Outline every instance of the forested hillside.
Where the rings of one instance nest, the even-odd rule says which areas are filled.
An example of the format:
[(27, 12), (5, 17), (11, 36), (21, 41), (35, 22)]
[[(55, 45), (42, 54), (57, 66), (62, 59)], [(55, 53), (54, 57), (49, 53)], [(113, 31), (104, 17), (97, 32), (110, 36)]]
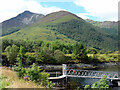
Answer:
[(76, 15), (66, 11), (58, 11), (60, 12), (55, 12), (47, 15), (41, 18), (36, 22), (33, 24), (20, 29), (20, 30), (16, 32), (9, 35), (7, 35), (1, 38), (4, 38), (16, 40), (22, 39), (27, 40), (40, 40), (49, 41), (53, 41), (57, 40), (63, 42), (67, 42), (72, 43), (78, 41), (76, 42), (81, 42), (87, 46), (89, 47), (93, 47), (99, 49), (111, 50), (112, 51), (117, 50), (117, 38), (113, 35), (105, 31), (99, 27), (97, 27), (87, 22), (81, 18), (77, 16)]
[(117, 36), (118, 34), (118, 22), (112, 21), (105, 21), (103, 22), (95, 21), (87, 19), (86, 21), (94, 25), (95, 26), (102, 28), (100, 29), (103, 30), (108, 33), (114, 36)]

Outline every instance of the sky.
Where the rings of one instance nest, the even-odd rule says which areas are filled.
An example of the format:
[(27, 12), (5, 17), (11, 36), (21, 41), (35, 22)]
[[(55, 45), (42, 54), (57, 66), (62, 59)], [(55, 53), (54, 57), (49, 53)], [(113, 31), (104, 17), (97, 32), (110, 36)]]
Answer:
[(84, 19), (89, 19), (97, 21), (117, 21), (118, 19), (118, 4), (119, 0), (1, 0), (0, 3), (0, 22), (1, 22), (16, 16), (21, 13), (25, 11), (26, 10), (28, 10), (32, 12), (37, 13), (43, 14), (45, 15), (54, 12), (62, 10), (68, 11), (75, 14), (80, 17)]

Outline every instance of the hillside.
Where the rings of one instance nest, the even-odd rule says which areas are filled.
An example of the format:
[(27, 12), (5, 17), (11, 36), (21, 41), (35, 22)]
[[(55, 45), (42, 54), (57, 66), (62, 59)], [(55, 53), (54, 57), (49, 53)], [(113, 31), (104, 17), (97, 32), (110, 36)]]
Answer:
[(91, 19), (86, 19), (87, 22), (91, 23), (96, 26), (103, 28), (116, 28), (117, 30), (118, 22), (112, 21), (106, 21), (102, 22), (90, 20)]
[(100, 49), (111, 50), (117, 50), (117, 41), (115, 37), (114, 37), (110, 34), (106, 32), (100, 28), (93, 25), (87, 22), (81, 18), (80, 18), (74, 14), (71, 13), (66, 11), (58, 11), (60, 12), (55, 12), (47, 15), (42, 18), (40, 18), (37, 22), (32, 25), (25, 27), (18, 31), (9, 35), (3, 37), (3, 38), (7, 38), (17, 40), (23, 38), (21, 39), (32, 40), (39, 40), (52, 41), (57, 40), (67, 42), (76, 42), (74, 41), (82, 42), (87, 46), (96, 48)]
[[(106, 32), (114, 36), (119, 35), (118, 34), (118, 22), (112, 21), (105, 21), (103, 22), (95, 21), (88, 19), (86, 21), (94, 25), (95, 26), (99, 27)], [(117, 37), (118, 37), (119, 36), (117, 36)]]
[(2, 36), (10, 34), (20, 30), (22, 28), (28, 25), (30, 25), (34, 23), (44, 16), (43, 14), (39, 14), (33, 13), (29, 11), (24, 11), (24, 12), (18, 15), (17, 16), (3, 22), (2, 23)]

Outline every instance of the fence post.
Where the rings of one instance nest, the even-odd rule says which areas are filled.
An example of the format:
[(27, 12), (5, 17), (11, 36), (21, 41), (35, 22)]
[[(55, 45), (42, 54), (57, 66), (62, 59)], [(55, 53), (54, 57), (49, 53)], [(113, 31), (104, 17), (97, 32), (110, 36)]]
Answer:
[(67, 65), (66, 64), (62, 64), (63, 70), (63, 75), (67, 75), (66, 74)]

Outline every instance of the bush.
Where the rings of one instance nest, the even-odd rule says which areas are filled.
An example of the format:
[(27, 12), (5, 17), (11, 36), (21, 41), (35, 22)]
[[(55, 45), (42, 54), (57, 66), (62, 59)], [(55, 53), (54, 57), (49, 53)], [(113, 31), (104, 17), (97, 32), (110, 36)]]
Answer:
[(47, 86), (47, 84), (49, 88), (52, 88), (53, 86), (52, 82), (49, 82), (48, 77), (51, 75), (43, 71), (42, 73), (40, 69), (37, 65), (36, 67), (36, 65), (34, 62), (32, 66), (28, 68), (24, 68), (22, 64), (22, 60), (21, 62), (22, 58), (21, 60), (19, 56), (18, 55), (17, 61), (18, 61), (17, 65), (14, 66), (14, 70), (18, 72), (17, 73), (20, 78), (24, 78), (24, 80), (27, 76), (27, 80), (30, 80), (40, 84), (44, 86)]
[(20, 46), (20, 50), (19, 51), (22, 57), (24, 56), (26, 52), (24, 47), (22, 46)]
[(48, 76), (49, 78), (50, 74), (43, 72), (41, 72), (40, 77), (41, 84), (44, 86), (48, 85), (49, 80), (48, 82)]
[(91, 85), (85, 85), (85, 87), (84, 88), (88, 90), (88, 89), (92, 90), (89, 88), (95, 89), (99, 89), (99, 90), (103, 89), (107, 90), (105, 89), (109, 89), (108, 81), (107, 80), (107, 76), (104, 75), (99, 81), (92, 84), (92, 87), (89, 86)]
[(84, 89), (85, 87), (85, 90), (89, 90), (90, 89), (90, 85), (85, 85)]
[(25, 55), (25, 65), (31, 65), (36, 62), (36, 60), (34, 56), (35, 55)]
[(48, 85), (49, 89), (52, 89), (54, 84), (53, 84), (51, 80), (49, 83), (48, 81)]
[(67, 59), (63, 52), (59, 50), (55, 50), (54, 55), (54, 57), (57, 63), (61, 64), (66, 63), (67, 60), (65, 59)]
[(21, 65), (20, 58), (19, 61), (18, 66), (15, 66), (14, 70), (16, 70), (18, 75), (20, 78), (27, 77), (29, 78), (27, 79), (33, 81), (37, 83), (38, 82), (42, 84), (44, 86), (48, 85), (49, 80), (48, 82), (48, 80), (49, 74), (44, 72), (44, 70), (42, 73), (39, 67), (38, 68), (34, 62), (32, 66), (33, 67), (25, 68)]
[(38, 68), (34, 62), (31, 68), (25, 68), (25, 72), (26, 71), (24, 75), (28, 77), (28, 80), (31, 80), (35, 82), (39, 82), (40, 81), (40, 77), (41, 75), (39, 67)]
[(53, 51), (48, 48), (49, 47), (44, 46), (43, 47), (37, 48), (35, 51), (36, 60), (38, 64), (42, 62), (43, 63), (54, 63), (55, 62), (53, 56)]
[(109, 88), (108, 81), (107, 80), (107, 76), (104, 75), (102, 79), (101, 79), (97, 82), (94, 83), (91, 88), (99, 88), (97, 89), (105, 88)]
[(24, 78), (25, 71), (26, 73), (24, 66), (23, 68), (22, 60), (19, 54), (17, 57), (17, 62), (15, 66), (14, 64), (14, 70), (17, 71), (18, 77), (22, 78), (23, 76)]

